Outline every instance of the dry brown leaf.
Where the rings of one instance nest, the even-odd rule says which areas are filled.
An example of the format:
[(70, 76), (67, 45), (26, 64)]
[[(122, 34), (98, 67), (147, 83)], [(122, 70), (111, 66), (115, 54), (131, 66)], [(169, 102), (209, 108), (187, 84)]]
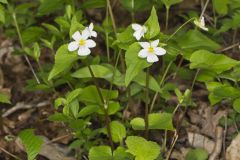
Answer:
[(226, 160), (240, 160), (240, 135), (239, 133), (236, 137), (236, 138), (233, 139), (230, 145), (227, 149), (226, 154)]

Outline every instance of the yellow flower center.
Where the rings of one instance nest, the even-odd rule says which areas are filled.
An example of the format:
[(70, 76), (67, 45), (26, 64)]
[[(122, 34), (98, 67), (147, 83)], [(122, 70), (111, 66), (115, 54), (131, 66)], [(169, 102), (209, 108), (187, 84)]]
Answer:
[(86, 41), (82, 39), (79, 41), (79, 45), (81, 46), (85, 45)]
[(153, 47), (149, 47), (148, 50), (149, 53), (153, 53), (154, 52), (154, 48)]

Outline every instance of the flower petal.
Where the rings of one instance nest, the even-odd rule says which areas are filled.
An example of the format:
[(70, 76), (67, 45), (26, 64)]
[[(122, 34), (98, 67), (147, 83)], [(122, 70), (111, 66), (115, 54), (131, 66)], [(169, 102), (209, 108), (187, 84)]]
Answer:
[(81, 35), (79, 31), (76, 31), (72, 36), (72, 37), (75, 41), (79, 41), (81, 39)]
[(157, 56), (154, 54), (148, 54), (147, 58), (147, 62), (152, 63), (157, 62), (159, 60)]
[(96, 38), (97, 36), (97, 32), (93, 31), (91, 32), (91, 36)]
[(165, 49), (160, 47), (156, 47), (154, 50), (156, 55), (160, 55), (158, 56), (166, 54), (166, 50)]
[(81, 56), (86, 56), (90, 54), (91, 52), (89, 48), (85, 47), (80, 47), (78, 51), (78, 55)]
[(152, 47), (157, 47), (159, 43), (159, 39), (152, 41), (151, 44)]
[(70, 42), (68, 46), (68, 50), (72, 52), (73, 51), (77, 50), (79, 46), (79, 43), (76, 41), (72, 41), (74, 42)]
[(138, 56), (142, 58), (146, 58), (148, 56), (148, 52), (147, 49), (143, 49), (139, 51), (141, 52), (138, 53)]
[(96, 45), (96, 44), (93, 40), (89, 39), (87, 40), (86, 41), (86, 47), (91, 48), (95, 47)]
[(82, 32), (82, 37), (81, 38), (85, 40), (86, 40), (91, 36), (89, 30), (89, 28), (87, 26)]
[(150, 47), (150, 43), (148, 42), (139, 42), (139, 44), (140, 44), (142, 48), (146, 49)]
[(142, 29), (142, 26), (138, 24), (134, 23), (136, 24), (132, 24), (132, 29), (136, 31), (138, 31)]
[(141, 39), (142, 35), (141, 31), (138, 31), (134, 32), (133, 36), (138, 40), (140, 40)]
[(90, 31), (92, 31), (94, 27), (93, 23), (90, 23), (89, 28)]

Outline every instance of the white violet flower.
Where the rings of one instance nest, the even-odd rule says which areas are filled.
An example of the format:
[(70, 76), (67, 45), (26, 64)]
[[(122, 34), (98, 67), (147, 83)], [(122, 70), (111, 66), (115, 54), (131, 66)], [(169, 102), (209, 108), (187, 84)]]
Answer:
[(201, 17), (197, 20), (198, 19), (194, 20), (194, 23), (195, 25), (203, 30), (208, 31), (208, 29), (205, 25), (205, 18), (203, 16)]
[(97, 35), (97, 32), (93, 30), (94, 26), (92, 22), (90, 25), (83, 30), (83, 32), (88, 32), (90, 38), (93, 37), (95, 37), (96, 39)]
[(160, 56), (166, 54), (166, 50), (164, 48), (158, 47), (159, 41), (160, 40), (156, 40), (149, 43), (150, 42), (139, 42), (139, 43), (143, 49), (138, 53), (138, 56), (142, 58), (147, 58), (147, 62), (152, 63), (156, 62), (160, 59), (156, 56)]
[(135, 31), (133, 35), (137, 40), (140, 40), (142, 36), (143, 38), (144, 36), (144, 35), (147, 31), (147, 27), (139, 25), (140, 24), (132, 24), (132, 29)]
[(72, 52), (73, 51), (77, 50), (78, 48), (78, 55), (81, 56), (86, 56), (90, 54), (91, 52), (90, 48), (94, 48), (96, 45), (95, 41), (94, 41), (90, 39), (87, 39), (90, 37), (89, 32), (83, 31), (82, 34), (78, 31), (77, 31), (72, 35), (72, 39), (73, 37), (74, 41), (70, 42), (68, 46), (68, 50)]

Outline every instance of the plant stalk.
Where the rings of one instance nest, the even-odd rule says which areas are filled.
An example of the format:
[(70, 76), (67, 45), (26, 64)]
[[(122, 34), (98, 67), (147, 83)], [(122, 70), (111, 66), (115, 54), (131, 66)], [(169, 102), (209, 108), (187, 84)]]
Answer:
[(145, 102), (145, 119), (144, 117), (145, 123), (145, 138), (148, 139), (149, 125), (149, 117), (148, 119), (149, 109), (148, 105), (149, 97), (149, 68), (147, 68), (146, 77), (146, 95), (145, 99), (146, 97)]
[(165, 27), (166, 32), (168, 30), (169, 16), (169, 11), (170, 7), (168, 6), (166, 6), (166, 14)]
[[(16, 18), (16, 14), (14, 13), (12, 13), (12, 18), (13, 16), (14, 23), (19, 39), (22, 49), (24, 50), (25, 46), (23, 42), (21, 34), (18, 23)], [(40, 84), (40, 81), (36, 74), (32, 65), (29, 59), (26, 55), (23, 55), (33, 75), (37, 83)]]
[(112, 138), (110, 125), (111, 121), (110, 117), (109, 117), (107, 108), (104, 107), (107, 106), (107, 105), (102, 94), (97, 81), (95, 76), (89, 64), (87, 62), (87, 66), (91, 75), (93, 79), (98, 93), (101, 101), (102, 103), (101, 107), (104, 113), (106, 126), (107, 130), (107, 132), (109, 139), (110, 145), (112, 150), (114, 150), (114, 146)]
[[(171, 66), (173, 62), (172, 60), (168, 65), (161, 80), (159, 85), (161, 89), (161, 87), (164, 81)], [(156, 92), (152, 101), (150, 108), (150, 112), (151, 112), (154, 106), (154, 105), (159, 93), (157, 92)]]

